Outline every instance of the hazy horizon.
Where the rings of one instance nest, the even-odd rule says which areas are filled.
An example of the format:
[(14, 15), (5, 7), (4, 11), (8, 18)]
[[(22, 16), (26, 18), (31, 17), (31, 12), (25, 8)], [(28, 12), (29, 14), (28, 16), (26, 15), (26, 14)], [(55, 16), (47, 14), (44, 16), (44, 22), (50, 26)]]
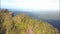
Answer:
[(5, 9), (15, 9), (25, 11), (51, 11), (49, 10), (54, 11), (59, 11), (59, 0), (1, 0), (1, 10), (2, 8)]

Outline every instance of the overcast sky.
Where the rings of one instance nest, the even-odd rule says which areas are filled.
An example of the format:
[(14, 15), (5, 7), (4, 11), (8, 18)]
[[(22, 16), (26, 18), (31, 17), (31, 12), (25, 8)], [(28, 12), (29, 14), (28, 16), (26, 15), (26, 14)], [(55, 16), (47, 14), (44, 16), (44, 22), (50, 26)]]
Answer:
[(12, 9), (17, 9), (29, 11), (34, 10), (59, 10), (59, 0), (1, 0), (1, 8), (5, 8)]

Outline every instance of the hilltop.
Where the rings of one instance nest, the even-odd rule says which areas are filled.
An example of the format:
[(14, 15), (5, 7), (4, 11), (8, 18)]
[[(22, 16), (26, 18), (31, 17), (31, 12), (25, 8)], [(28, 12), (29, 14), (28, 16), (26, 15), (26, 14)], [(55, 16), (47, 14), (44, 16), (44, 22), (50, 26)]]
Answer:
[(59, 31), (57, 29), (47, 22), (46, 22), (39, 20), (30, 18), (28, 15), (22, 14), (18, 14), (15, 16), (13, 15), (14, 13), (7, 10), (0, 10), (0, 34), (59, 34)]

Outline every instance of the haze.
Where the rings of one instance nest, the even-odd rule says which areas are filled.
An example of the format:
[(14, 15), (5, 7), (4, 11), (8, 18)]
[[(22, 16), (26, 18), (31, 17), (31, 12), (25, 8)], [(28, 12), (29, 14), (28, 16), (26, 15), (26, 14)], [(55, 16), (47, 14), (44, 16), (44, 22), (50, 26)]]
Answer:
[(16, 9), (26, 11), (30, 11), (34, 10), (32, 11), (37, 10), (41, 10), (39, 11), (43, 10), (46, 11), (44, 10), (49, 10), (47, 11), (52, 10), (57, 10), (58, 12), (59, 8), (59, 0), (1, 0), (1, 8), (10, 9)]

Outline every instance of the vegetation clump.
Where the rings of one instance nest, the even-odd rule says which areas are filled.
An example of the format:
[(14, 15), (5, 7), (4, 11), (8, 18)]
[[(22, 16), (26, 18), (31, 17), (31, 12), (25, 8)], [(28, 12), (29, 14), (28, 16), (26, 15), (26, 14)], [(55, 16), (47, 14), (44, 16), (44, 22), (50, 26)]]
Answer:
[(59, 31), (54, 27), (50, 24), (46, 22), (41, 21), (34, 19), (33, 19), (28, 16), (24, 14), (19, 14), (13, 17), (13, 15), (12, 17), (13, 13), (8, 11), (9, 10), (0, 10), (0, 34), (59, 34)]

